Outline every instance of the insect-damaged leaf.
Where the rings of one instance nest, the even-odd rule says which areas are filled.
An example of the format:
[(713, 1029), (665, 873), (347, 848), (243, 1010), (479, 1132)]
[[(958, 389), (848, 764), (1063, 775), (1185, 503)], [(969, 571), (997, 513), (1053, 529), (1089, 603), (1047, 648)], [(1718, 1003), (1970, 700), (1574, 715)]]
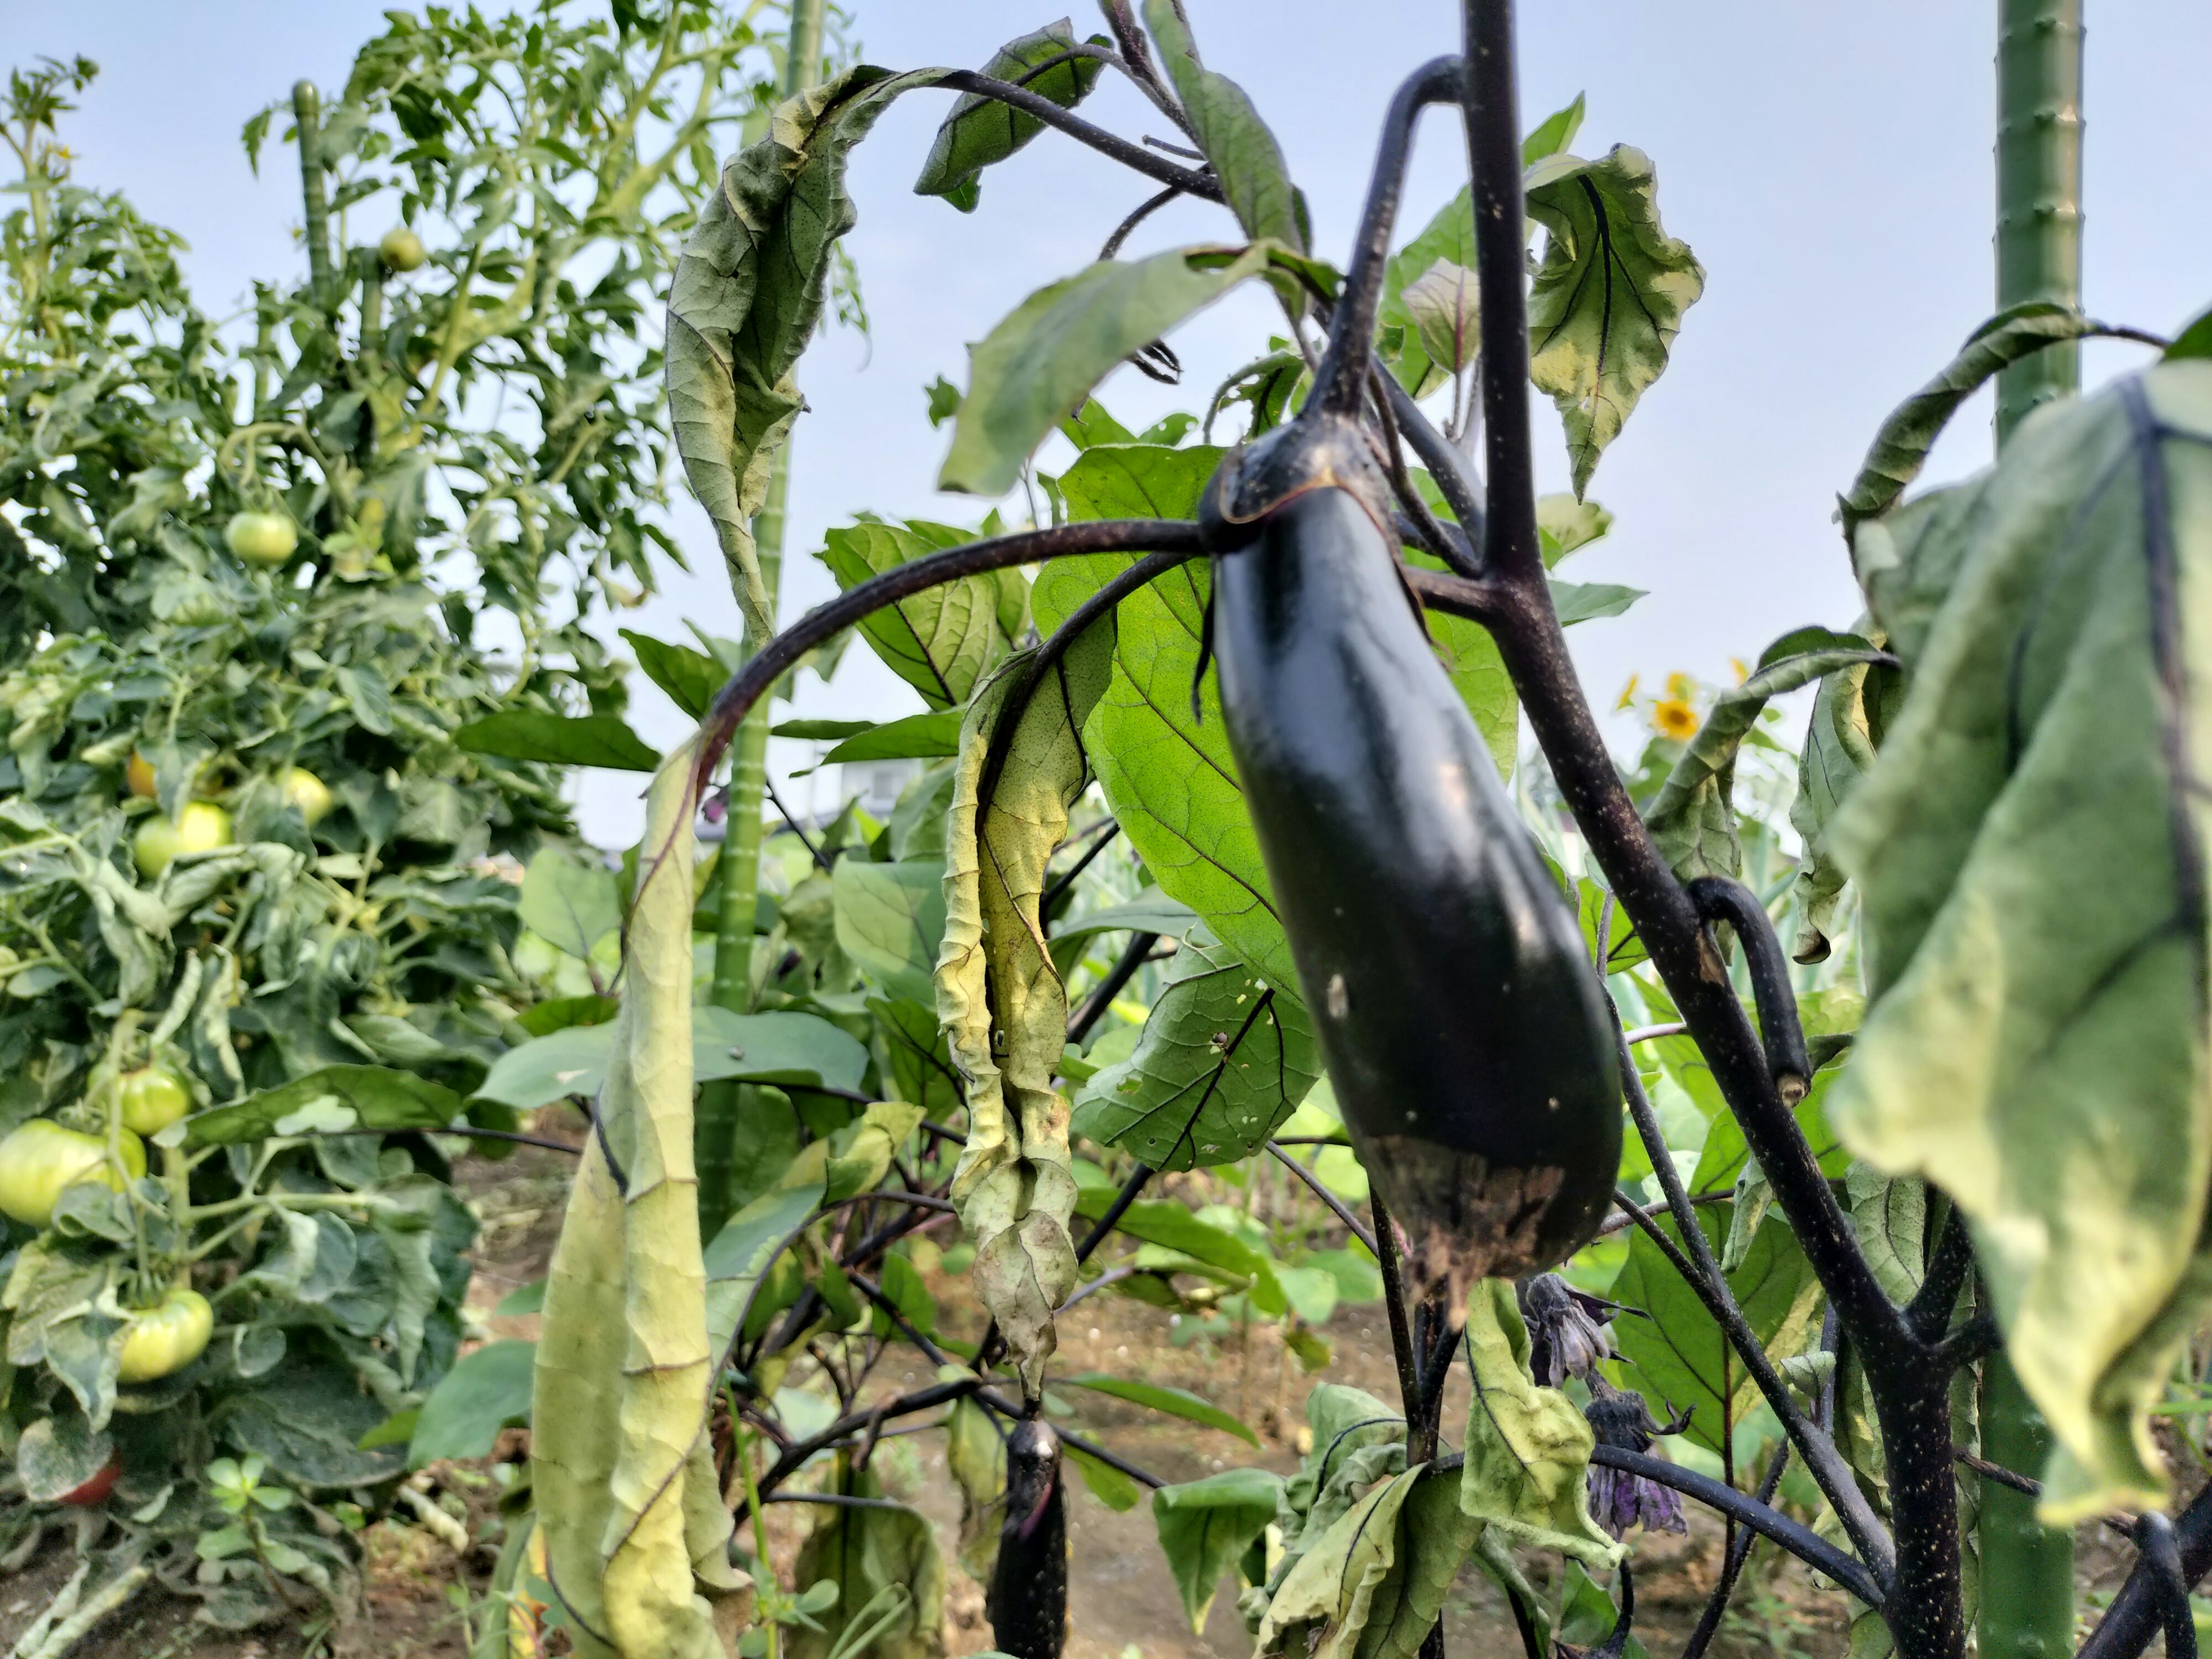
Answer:
[[(937, 1006), (956, 1064), (966, 1080), (969, 1127), (951, 1190), (976, 1253), (974, 1274), (978, 1293), (1005, 1334), (1032, 1398), (1054, 1344), (1053, 1312), (1073, 1288), (1077, 1265), (1067, 1225), (1078, 1197), (1068, 1149), (1068, 1105), (1052, 1084), (1065, 1044), (1066, 996), (1047, 948), (1037, 912), (1047, 864), (1067, 830), (1066, 810), (1090, 778), (1079, 729), (1107, 678), (1114, 631), (1109, 618), (1085, 632), (1056, 662), (1033, 672), (1034, 653), (1012, 656), (979, 689), (964, 724), (952, 806), (947, 818), (944, 937), (936, 971)], [(1019, 692), (1031, 684), (994, 781), (985, 776), (995, 733)]]
[(1121, 361), (1268, 265), (1273, 243), (1241, 248), (1206, 246), (1174, 250), (1133, 261), (1103, 261), (1036, 292), (970, 349), (970, 383), (956, 419), (953, 442), (939, 477), (939, 488), (996, 497), (1014, 486), (1024, 461), (1067, 412)]
[[(1012, 155), (1043, 129), (1041, 118), (975, 93), (962, 95), (939, 129), (915, 186), (915, 194), (943, 197), (963, 212), (973, 211), (980, 198), (980, 171)], [(1104, 68), (1103, 61), (1092, 57), (1064, 58), (1078, 43), (1069, 19), (1064, 18), (1001, 46), (983, 69), (986, 76), (1016, 83), (1064, 108), (1073, 108), (1089, 94)], [(1032, 77), (1029, 72), (1056, 58), (1065, 60)], [(1104, 38), (1094, 36), (1093, 44), (1108, 45)]]
[(1549, 231), (1544, 258), (1531, 286), (1528, 305), (1532, 380), (1554, 399), (1565, 423), (1576, 494), (1584, 491), (1601, 452), (1614, 438), (1640, 396), (1664, 369), (1684, 313), (1702, 294), (1705, 272), (1685, 243), (1663, 233), (1656, 204), (1656, 170), (1642, 150), (1620, 145), (1597, 161), (1547, 168), (1547, 179), (1528, 191), (1527, 211)]
[[(964, 578), (914, 594), (872, 614), (860, 623), (860, 629), (883, 663), (918, 690), (933, 711), (964, 704), (979, 678), (1026, 630), (1028, 585), (1018, 571), (1009, 570)], [(902, 524), (867, 520), (829, 532), (822, 557), (843, 590), (908, 562), (974, 540), (975, 532), (921, 520)]]
[(723, 1651), (709, 1600), (741, 1591), (745, 1580), (726, 1564), (731, 1518), (720, 1501), (705, 1427), (711, 1360), (692, 1152), (691, 948), (693, 800), (686, 758), (681, 755), (659, 775), (650, 793), (642, 874), (626, 939), (623, 1003), (612, 1027), (616, 1048), (599, 1105), (604, 1133), (588, 1141), (549, 1275), (533, 1401), (533, 1476), (551, 1568), (580, 1654), (719, 1659)]
[(1620, 1547), (1599, 1529), (1589, 1515), (1587, 1472), (1595, 1435), (1579, 1408), (1559, 1389), (1537, 1386), (1529, 1370), (1529, 1340), (1510, 1282), (1486, 1278), (1471, 1291), (1466, 1329), (1473, 1382), (1459, 1498), (1461, 1510), (1514, 1544), (1559, 1551), (1596, 1566), (1609, 1567), (1620, 1555)]
[(1743, 866), (1732, 794), (1734, 769), (1740, 747), (1770, 699), (1799, 689), (1826, 674), (1873, 660), (1880, 655), (1865, 641), (1816, 629), (1799, 630), (1774, 643), (1744, 684), (1723, 693), (1674, 768), (1646, 816), (1654, 839), (1678, 878), (1686, 881), (1711, 873), (1735, 878)]
[[(2015, 1369), (2055, 1437), (2040, 1513), (2051, 1522), (2162, 1500), (2166, 1485), (2146, 1422), (2176, 1348), (2212, 1302), (2212, 1257), (2200, 1245), (2212, 1157), (2212, 1097), (2208, 1092), (2204, 778), (2212, 762), (2212, 633), (2203, 599), (2212, 569), (2212, 364), (2170, 363), (2023, 425), (1995, 471), (1954, 492), (1917, 544), (1917, 563), (1956, 570), (1917, 654), (1904, 708), (1831, 830), (1839, 860), (1861, 889), (1876, 1000), (1828, 1108), (1851, 1149), (1884, 1172), (1925, 1174), (1966, 1213)], [(1894, 640), (1888, 598), (1915, 573), (1869, 557), (1897, 548), (1869, 523), (1856, 539), (1861, 572)]]
[(1309, 1091), (1319, 1072), (1305, 1010), (1292, 988), (1267, 984), (1200, 927), (1194, 927), (1175, 956), (1133, 1057), (1103, 1069), (1083, 1088), (1073, 1127), (1089, 1139), (1120, 1146), (1156, 1170), (1176, 1170), (1237, 1162), (1256, 1152)]

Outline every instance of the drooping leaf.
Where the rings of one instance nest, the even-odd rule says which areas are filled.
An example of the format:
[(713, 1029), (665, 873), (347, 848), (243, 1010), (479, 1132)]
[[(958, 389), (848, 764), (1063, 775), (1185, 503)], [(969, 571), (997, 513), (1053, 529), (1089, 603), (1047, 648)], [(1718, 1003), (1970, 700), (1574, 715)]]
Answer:
[(1839, 861), (1860, 888), (1875, 1000), (1829, 1108), (1851, 1149), (1883, 1173), (1925, 1175), (1966, 1213), (2014, 1368), (2056, 1440), (2039, 1513), (2051, 1522), (2163, 1501), (2166, 1484), (2147, 1420), (2178, 1345), (2200, 1322), (2212, 1291), (2212, 1260), (2199, 1249), (2212, 1153), (2208, 1060), (2203, 773), (2212, 642), (2189, 599), (2212, 563), (2212, 364), (2166, 364), (2021, 428), (1995, 470), (1958, 490), (1972, 511), (1943, 513), (1920, 560), (1955, 570), (1916, 656), (1904, 708), (1831, 830)]
[(386, 1130), (446, 1127), (460, 1116), (464, 1103), (453, 1090), (404, 1070), (361, 1065), (325, 1066), (290, 1082), (193, 1115), (166, 1133), (188, 1150), (262, 1139), (273, 1134), (328, 1133), (359, 1128)]
[[(914, 189), (918, 195), (943, 197), (964, 213), (974, 210), (979, 198), (981, 170), (1011, 156), (1042, 130), (1043, 123), (1036, 117), (980, 94), (963, 94), (939, 128)], [(988, 77), (1016, 83), (1066, 109), (1078, 106), (1093, 87), (1105, 65), (1096, 58), (1077, 57), (1031, 76), (1029, 72), (1078, 46), (1070, 21), (1065, 18), (1001, 46), (981, 71)]]
[(1896, 505), (1920, 472), (1933, 446), (1953, 415), (1974, 392), (2005, 368), (2047, 347), (2113, 331), (2106, 325), (2051, 301), (2031, 301), (1994, 316), (1975, 331), (1949, 364), (1884, 419), (1850, 489), (1839, 498), (1839, 514), (1848, 541), (1863, 520), (1881, 516)]
[(750, 635), (763, 641), (775, 631), (750, 523), (765, 502), (771, 463), (800, 406), (793, 371), (821, 314), (836, 244), (858, 217), (843, 181), (848, 154), (900, 92), (935, 82), (937, 70), (895, 75), (875, 66), (860, 65), (775, 107), (764, 137), (728, 161), (678, 262), (670, 296), (665, 373), (672, 419), (690, 488), (713, 521)]
[[(1024, 707), (1013, 699), (1031, 684), (1033, 653), (1012, 656), (981, 687), (963, 723), (952, 807), (947, 817), (944, 940), (936, 970), (937, 1007), (956, 1063), (967, 1081), (968, 1136), (951, 1186), (964, 1229), (975, 1245), (975, 1283), (1021, 1369), (1025, 1390), (1034, 1398), (1054, 1341), (1053, 1313), (1075, 1285), (1076, 1255), (1067, 1228), (1078, 1197), (1068, 1153), (1068, 1105), (1052, 1084), (1066, 1041), (1066, 994), (1046, 945), (1037, 910), (1049, 859), (1067, 830), (1067, 810), (1090, 779), (1080, 727), (1109, 673), (1114, 624), (1103, 617), (1047, 668)], [(985, 778), (993, 748), (1004, 757), (994, 778)]]
[(649, 772), (659, 765), (659, 756), (617, 716), (608, 714), (571, 716), (512, 708), (466, 724), (453, 733), (453, 741), (460, 749), (516, 760)]
[(1017, 483), (1022, 465), (1056, 423), (1121, 361), (1268, 265), (1269, 247), (1258, 245), (1245, 248), (1200, 247), (1174, 250), (1130, 262), (1104, 261), (1036, 292), (970, 350), (970, 382), (957, 417), (952, 446), (939, 477), (939, 488), (992, 496), (1002, 495)]
[(1553, 169), (1547, 181), (1528, 190), (1527, 211), (1550, 233), (1528, 300), (1532, 380), (1555, 401), (1565, 422), (1576, 494), (1583, 494), (1602, 450), (1613, 440), (1639, 398), (1664, 369), (1684, 313), (1702, 293), (1705, 272), (1686, 244), (1662, 231), (1656, 206), (1656, 173), (1647, 155), (1632, 147), (1618, 146), (1598, 160)]
[(641, 877), (625, 938), (623, 1006), (609, 1030), (615, 1046), (598, 1114), (601, 1130), (587, 1141), (550, 1273), (534, 1379), (532, 1477), (553, 1583), (569, 1616), (625, 1656), (720, 1659), (711, 1602), (748, 1588), (728, 1561), (729, 1513), (720, 1501), (707, 1431), (708, 1374), (720, 1358), (708, 1350), (706, 1273), (701, 1248), (692, 1144), (692, 799), (689, 767), (681, 755), (657, 776), (650, 792)]
[(1054, 1375), (1056, 1385), (1079, 1387), (1232, 1434), (1255, 1447), (1261, 1444), (1255, 1433), (1238, 1419), (1198, 1395), (1184, 1389), (1092, 1372)]
[[(1723, 1419), (1737, 1424), (1760, 1398), (1756, 1387), (1700, 1300), (1640, 1229), (1633, 1237), (1627, 1258), (1609, 1294), (1650, 1316), (1616, 1319), (1612, 1327), (1617, 1347), (1630, 1368), (1630, 1381), (1646, 1398), (1655, 1413), (1692, 1411), (1687, 1437), (1710, 1449), (1719, 1449)], [(1780, 1218), (1770, 1215), (1759, 1226), (1739, 1268), (1728, 1275), (1729, 1284), (1755, 1336), (1777, 1361), (1802, 1351), (1808, 1339), (1820, 1288), (1792, 1233)], [(1730, 1206), (1700, 1206), (1698, 1218), (1717, 1255), (1728, 1236)], [(1672, 1219), (1662, 1218), (1658, 1224), (1680, 1243)]]
[(1197, 142), (1246, 234), (1254, 240), (1270, 240), (1301, 252), (1307, 246), (1301, 211), (1279, 145), (1243, 89), (1231, 79), (1203, 66), (1181, 0), (1146, 0), (1144, 16), (1170, 80), (1194, 127)]
[(536, 1342), (508, 1340), (489, 1343), (459, 1359), (422, 1402), (409, 1445), (409, 1468), (418, 1468), (441, 1459), (472, 1460), (489, 1456), (501, 1430), (510, 1425), (527, 1424), (532, 1404)]
[(1529, 1340), (1510, 1282), (1486, 1278), (1470, 1293), (1466, 1333), (1473, 1382), (1458, 1503), (1462, 1511), (1516, 1545), (1559, 1551), (1595, 1566), (1609, 1567), (1620, 1555), (1620, 1547), (1592, 1522), (1588, 1509), (1588, 1468), (1595, 1435), (1581, 1411), (1560, 1389), (1537, 1386), (1529, 1370)]
[(1417, 1653), (1443, 1607), (1443, 1598), (1483, 1528), (1461, 1510), (1457, 1481), (1422, 1466), (1379, 1484), (1314, 1541), (1276, 1589), (1254, 1641), (1255, 1659), (1281, 1655), (1319, 1659), (1406, 1659)]
[(1152, 1509), (1160, 1544), (1194, 1632), (1202, 1631), (1220, 1579), (1275, 1518), (1283, 1486), (1281, 1478), (1266, 1470), (1235, 1468), (1194, 1481), (1160, 1487), (1152, 1493)]
[(1134, 1055), (1097, 1073), (1083, 1088), (1072, 1126), (1087, 1139), (1121, 1147), (1156, 1170), (1176, 1170), (1239, 1162), (1258, 1150), (1304, 1097), (1319, 1071), (1307, 1016), (1294, 988), (1267, 985), (1198, 927), (1186, 938), (1168, 969)]
[(620, 891), (615, 874), (599, 859), (550, 845), (534, 854), (526, 872), (519, 909), (523, 924), (570, 956), (580, 959), (589, 958), (595, 945), (620, 927), (622, 921)]
[[(1024, 582), (1018, 571), (969, 577), (910, 596), (865, 618), (860, 630), (884, 664), (917, 690), (933, 711), (964, 704), (981, 675), (1001, 658), (1021, 632), (1020, 614)], [(866, 520), (830, 531), (822, 556), (843, 589), (921, 557), (974, 540), (975, 532), (921, 520), (899, 524)]]
[(1744, 684), (1723, 693), (1673, 769), (1646, 815), (1654, 840), (1680, 880), (1715, 874), (1735, 879), (1742, 870), (1742, 853), (1732, 793), (1735, 757), (1770, 698), (1787, 694), (1827, 674), (1876, 660), (1880, 654), (1863, 640), (1820, 629), (1805, 629), (1786, 636), (1771, 646)]

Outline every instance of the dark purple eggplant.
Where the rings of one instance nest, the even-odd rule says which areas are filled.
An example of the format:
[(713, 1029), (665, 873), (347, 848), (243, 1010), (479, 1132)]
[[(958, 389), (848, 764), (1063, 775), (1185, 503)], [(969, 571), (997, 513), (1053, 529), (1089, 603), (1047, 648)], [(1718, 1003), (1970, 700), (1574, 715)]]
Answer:
[(1553, 1266), (1591, 1237), (1609, 1206), (1621, 1152), (1621, 1099), (1609, 1011), (1574, 917), (1515, 811), (1480, 735), (1436, 655), (1399, 568), (1388, 498), (1361, 432), (1351, 421), (1311, 412), (1225, 460), (1208, 489), (1204, 514), (1213, 549), (1212, 637), (1229, 736), (1274, 894), (1340, 1105), (1360, 1158), (1412, 1247), (1411, 1273), (1421, 1292), (1447, 1289), (1455, 1316), (1474, 1278), (1520, 1276)]
[(1041, 1420), (1027, 1419), (1017, 1425), (1008, 1440), (1006, 1507), (986, 1606), (998, 1650), (1018, 1659), (1060, 1659), (1066, 1628), (1067, 1553), (1061, 1448), (1055, 1432)]

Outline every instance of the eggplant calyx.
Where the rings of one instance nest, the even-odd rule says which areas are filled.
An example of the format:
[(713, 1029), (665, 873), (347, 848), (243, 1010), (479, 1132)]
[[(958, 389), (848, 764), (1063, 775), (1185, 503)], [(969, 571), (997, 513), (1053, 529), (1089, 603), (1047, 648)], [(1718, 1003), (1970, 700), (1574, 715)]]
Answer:
[(1203, 491), (1198, 516), (1203, 544), (1211, 554), (1236, 552), (1256, 541), (1267, 518), (1288, 502), (1317, 489), (1341, 489), (1356, 499), (1385, 535), (1393, 535), (1390, 500), (1364, 431), (1355, 420), (1325, 415), (1307, 415), (1263, 436), (1255, 443), (1237, 446), (1226, 455)]

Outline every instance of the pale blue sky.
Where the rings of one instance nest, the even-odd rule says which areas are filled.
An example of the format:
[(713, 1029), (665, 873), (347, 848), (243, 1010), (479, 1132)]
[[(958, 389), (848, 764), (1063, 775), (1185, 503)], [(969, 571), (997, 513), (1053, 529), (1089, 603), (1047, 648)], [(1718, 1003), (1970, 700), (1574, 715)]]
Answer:
[[(1682, 668), (1712, 680), (1792, 626), (1850, 623), (1858, 605), (1831, 513), (1879, 416), (1936, 369), (1990, 308), (1994, 0), (1874, 0), (1825, 7), (1730, 0), (1562, 0), (1522, 6), (1522, 106), (1529, 121), (1586, 92), (1582, 154), (1626, 141), (1655, 158), (1667, 229), (1689, 241), (1709, 272), (1669, 368), (1598, 468), (1591, 493), (1618, 515), (1613, 538), (1578, 556), (1569, 574), (1653, 590), (1629, 616), (1577, 629), (1574, 647), (1594, 700), (1607, 707), (1629, 674)], [(872, 351), (838, 332), (818, 342), (800, 371), (814, 413), (801, 424), (794, 460), (793, 551), (860, 509), (972, 521), (984, 504), (933, 489), (945, 439), (926, 424), (921, 387), (939, 374), (965, 383), (965, 347), (1034, 289), (1079, 266), (1150, 185), (1050, 133), (985, 179), (980, 210), (964, 216), (909, 188), (946, 100), (917, 93), (893, 108), (856, 156), (851, 179), (861, 219), (852, 240), (876, 327)], [(295, 260), (296, 179), (281, 160), (257, 182), (236, 143), (241, 120), (304, 74), (334, 86), (382, 9), (359, 0), (77, 1), (64, 8), (3, 0), (9, 58), (86, 52), (104, 68), (69, 131), (83, 181), (125, 188), (143, 211), (185, 233), (201, 302), (212, 310)], [(2201, 76), (2212, 55), (2212, 6), (2088, 0), (2086, 303), (2098, 316), (2168, 331), (2212, 299), (2212, 115)], [(1313, 209), (1319, 252), (1341, 260), (1388, 94), (1413, 64), (1455, 44), (1450, 0), (1188, 0), (1208, 63), (1245, 83), (1276, 129)], [(851, 0), (867, 58), (894, 67), (981, 64), (997, 44), (1073, 9), (1082, 33), (1096, 22), (1079, 2)], [(1224, 374), (1257, 352), (1274, 319), (1257, 290), (1227, 301), (1174, 337), (1188, 371), (1179, 394), (1121, 371), (1103, 395), (1127, 420), (1200, 404)], [(672, 573), (643, 625), (673, 634), (688, 616), (734, 635), (738, 626), (702, 517), (685, 501), (678, 529), (701, 574)], [(805, 690), (799, 713), (889, 716), (915, 706), (902, 687), (856, 649), (836, 686)], [(1464, 152), (1442, 111), (1425, 127), (1407, 219), (1415, 227), (1462, 181)], [(1187, 203), (1146, 225), (1132, 252), (1224, 235), (1225, 215)], [(1988, 457), (1988, 408), (1978, 402), (1945, 438), (1930, 476), (1960, 476)], [(635, 823), (632, 781), (586, 787), (586, 826), (610, 843)], [(1161, 128), (1156, 112), (1109, 78), (1085, 113), (1131, 136)], [(831, 584), (800, 558), (785, 592), (787, 617), (827, 595)], [(1538, 409), (1544, 488), (1564, 485), (1565, 458), (1547, 404)], [(656, 741), (681, 731), (675, 713), (646, 686), (635, 717)], [(2091, 345), (2091, 384), (2142, 359), (2139, 349)]]

